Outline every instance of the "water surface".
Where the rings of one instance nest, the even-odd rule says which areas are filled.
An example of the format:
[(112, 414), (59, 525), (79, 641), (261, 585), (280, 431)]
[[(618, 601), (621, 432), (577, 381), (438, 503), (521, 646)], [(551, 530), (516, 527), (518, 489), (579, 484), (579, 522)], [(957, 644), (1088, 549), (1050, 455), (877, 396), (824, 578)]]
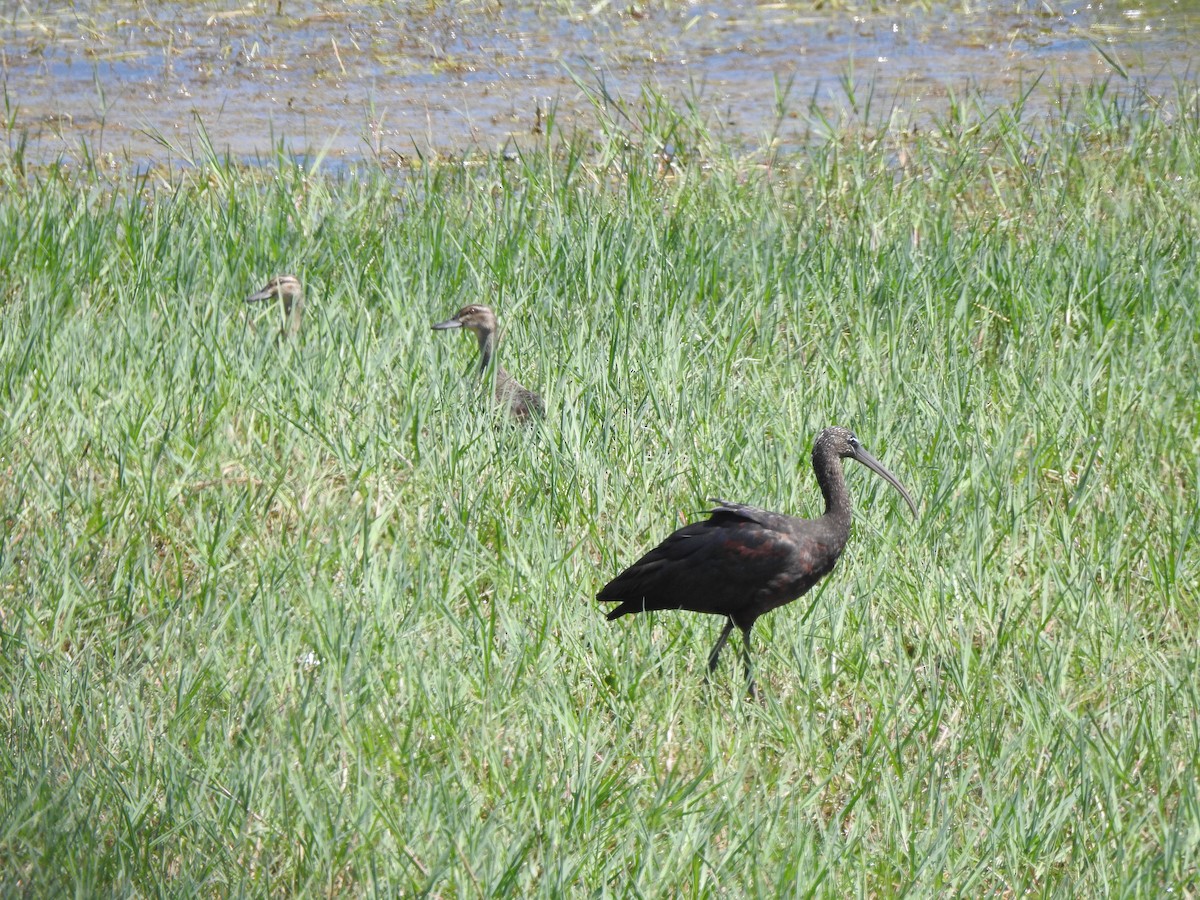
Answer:
[(211, 2), (143, 3), (5, 4), (0, 30), (0, 70), (7, 107), (7, 140), (28, 135), (27, 156), (42, 160), (89, 151), (117, 163), (159, 163), (196, 153), (202, 131), (218, 151), (247, 161), (270, 155), (273, 147), (350, 162), (373, 157), (388, 162), (422, 153), (493, 149), (534, 140), (551, 109), (560, 128), (595, 128), (592, 103), (579, 85), (636, 103), (644, 86), (697, 110), (713, 129), (756, 146), (773, 136), (785, 143), (802, 141), (812, 124), (809, 105), (838, 118), (871, 93), (874, 115), (913, 121), (944, 113), (949, 96), (973, 92), (986, 102), (1005, 103), (1036, 82), (1029, 109), (1049, 112), (1068, 90), (1106, 79), (1143, 94), (1173, 93), (1175, 82), (1190, 79), (1200, 4), (1164, 2), (1139, 5), (1026, 3), (917, 6), (895, 2), (840, 10), (796, 3), (574, 3), (318, 3), (286, 2), (232, 8)]

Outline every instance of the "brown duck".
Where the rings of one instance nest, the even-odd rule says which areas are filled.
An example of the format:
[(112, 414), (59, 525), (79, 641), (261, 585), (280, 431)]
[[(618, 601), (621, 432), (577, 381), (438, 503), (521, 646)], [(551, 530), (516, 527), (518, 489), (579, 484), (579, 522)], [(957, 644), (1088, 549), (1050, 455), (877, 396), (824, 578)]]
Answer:
[[(489, 307), (478, 305), (469, 305), (462, 308), (451, 318), (433, 325), (433, 330), (464, 329), (474, 332), (477, 338), (480, 352), (478, 371), (481, 378), (486, 378), (493, 359), (496, 341), (497, 321), (495, 314)], [(495, 401), (518, 421), (527, 421), (531, 415), (544, 416), (544, 403), (537, 393), (523, 386), (498, 363), (495, 367)]]
[(300, 281), (296, 276), (288, 274), (272, 277), (262, 289), (246, 298), (245, 303), (255, 303), (271, 300), (281, 300), (284, 316), (280, 337), (293, 337), (299, 332), (304, 305), (303, 292)]

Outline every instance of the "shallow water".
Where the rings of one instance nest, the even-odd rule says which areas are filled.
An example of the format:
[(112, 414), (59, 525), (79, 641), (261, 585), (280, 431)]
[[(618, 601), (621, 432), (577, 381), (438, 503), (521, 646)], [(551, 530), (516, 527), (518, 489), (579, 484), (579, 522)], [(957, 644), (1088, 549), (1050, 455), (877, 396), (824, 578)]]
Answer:
[[(8, 112), (6, 137), (11, 146), (27, 134), (26, 158), (77, 157), (85, 141), (92, 155), (140, 166), (196, 156), (204, 132), (218, 151), (246, 161), (271, 155), (273, 147), (348, 162), (371, 158), (392, 162), (421, 153), (530, 144), (552, 108), (558, 127), (594, 129), (592, 103), (578, 84), (636, 103), (643, 85), (697, 109), (714, 129), (755, 146), (774, 136), (784, 143), (802, 142), (811, 125), (810, 102), (832, 118), (845, 115), (870, 92), (872, 122), (889, 115), (916, 122), (945, 111), (949, 94), (975, 91), (987, 102), (1007, 102), (1036, 81), (1029, 108), (1051, 112), (1065, 89), (1107, 79), (1150, 93), (1171, 93), (1177, 80), (1190, 79), (1200, 4), (1172, 2), (1140, 5), (962, 4), (927, 9), (894, 3), (853, 10), (814, 9), (808, 4), (628, 3), (475, 3), (327, 4), (282, 2), (233, 9), (211, 2), (143, 4), (5, 4), (0, 30), (0, 68)], [(781, 105), (776, 92), (790, 83), (790, 94)]]

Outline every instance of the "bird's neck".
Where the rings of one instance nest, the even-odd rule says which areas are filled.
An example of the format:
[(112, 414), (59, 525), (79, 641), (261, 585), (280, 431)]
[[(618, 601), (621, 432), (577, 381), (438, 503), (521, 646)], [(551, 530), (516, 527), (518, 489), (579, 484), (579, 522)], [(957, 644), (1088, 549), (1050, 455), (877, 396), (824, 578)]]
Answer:
[(479, 349), (479, 371), (482, 373), (487, 371), (493, 357), (494, 347), (494, 332), (487, 330), (479, 330), (477, 334)]
[(843, 526), (848, 530), (852, 514), (852, 505), (844, 474), (843, 462), (836, 454), (813, 453), (813, 466), (825, 503), (825, 518), (832, 520)]

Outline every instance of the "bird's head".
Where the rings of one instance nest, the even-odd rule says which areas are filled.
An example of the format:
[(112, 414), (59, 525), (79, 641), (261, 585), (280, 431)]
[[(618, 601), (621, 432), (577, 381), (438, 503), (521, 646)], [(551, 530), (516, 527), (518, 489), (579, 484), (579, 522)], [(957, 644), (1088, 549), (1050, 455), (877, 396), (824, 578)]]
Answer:
[(852, 458), (872, 470), (895, 488), (903, 497), (916, 517), (918, 513), (917, 506), (908, 492), (894, 475), (863, 447), (856, 435), (847, 428), (837, 426), (827, 428), (820, 434), (815, 442), (813, 452), (814, 468), (820, 456), (833, 455), (840, 458)]
[(296, 276), (288, 274), (272, 277), (262, 289), (246, 298), (245, 302), (252, 303), (273, 299), (281, 298), (286, 301), (290, 309), (291, 302), (300, 297), (302, 293), (302, 285)]
[(478, 305), (469, 305), (462, 308), (451, 318), (433, 325), (433, 330), (443, 330), (460, 328), (470, 330), (479, 335), (495, 331), (497, 322), (495, 314), (489, 307)]

